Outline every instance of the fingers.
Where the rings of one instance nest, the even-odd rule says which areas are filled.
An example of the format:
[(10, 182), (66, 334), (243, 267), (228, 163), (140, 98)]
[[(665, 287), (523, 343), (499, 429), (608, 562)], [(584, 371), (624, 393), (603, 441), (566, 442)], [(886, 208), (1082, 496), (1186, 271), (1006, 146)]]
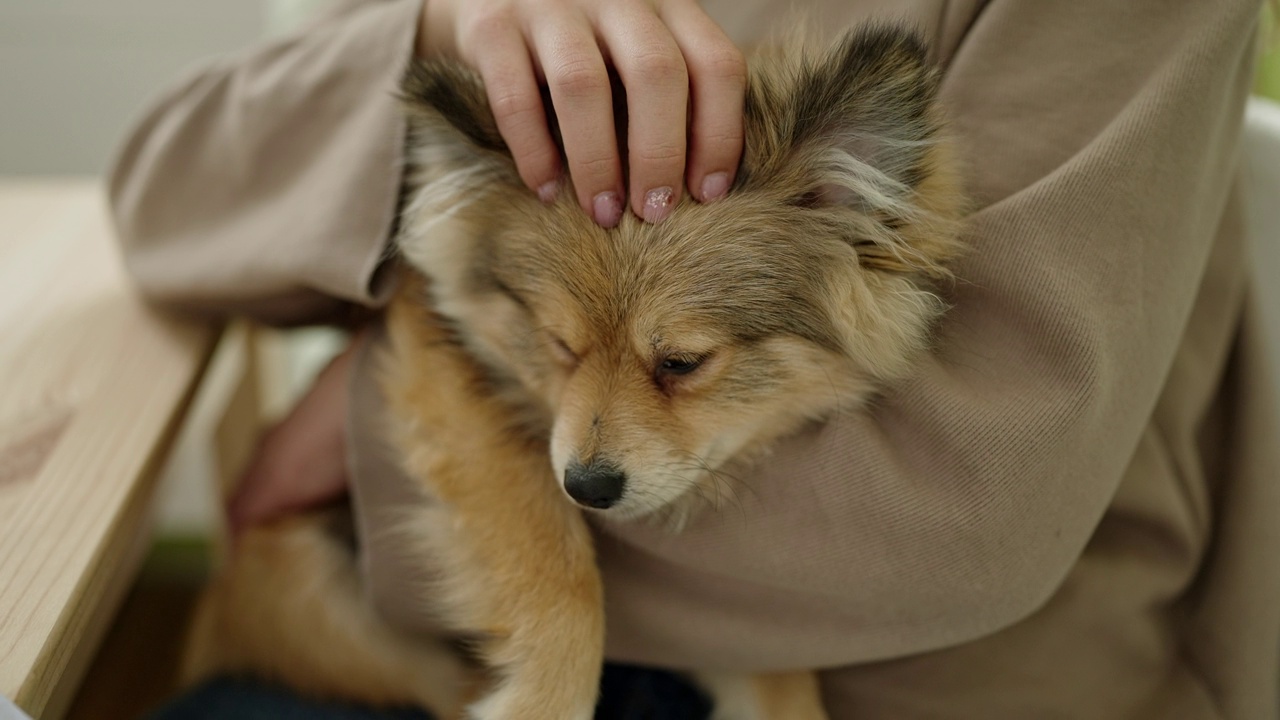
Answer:
[(484, 52), (475, 55), (472, 61), (485, 83), (488, 99), (500, 132), (511, 152), (521, 178), (529, 188), (535, 191), (543, 202), (555, 200), (562, 171), (559, 153), (549, 131), (541, 94), (524, 38), (518, 26), (507, 12), (495, 12), (481, 18), (472, 27), (472, 36), (468, 38), (468, 46), (485, 48)]
[(283, 425), (263, 437), (228, 506), (227, 515), (233, 534), (238, 534), (245, 528), (262, 523), (293, 511), (321, 505), (346, 493), (348, 484), (343, 450), (345, 446), (329, 438), (302, 435)]
[(613, 228), (619, 223), (624, 208), (622, 181), (609, 77), (592, 29), (583, 15), (565, 11), (550, 10), (540, 17), (531, 28), (531, 40), (546, 79), (564, 142), (569, 172), (573, 180), (579, 203), (602, 227)]
[(743, 55), (719, 27), (697, 4), (689, 2), (667, 2), (661, 6), (661, 17), (678, 46), (688, 69), (691, 91), (690, 147), (686, 176), (690, 191), (700, 202), (709, 202), (723, 196), (732, 185), (743, 150), (743, 106), (748, 68)]
[[(723, 196), (732, 185), (743, 148), (743, 104), (747, 71), (742, 55), (694, 0), (562, 0), (535, 3), (531, 0), (469, 0), (456, 8), (461, 14), (457, 46), (463, 58), (474, 64), (484, 79), (495, 118), (524, 182), (546, 202), (554, 198), (567, 169), (580, 206), (604, 228), (616, 227), (627, 207), (650, 223), (665, 220), (687, 186), (694, 197), (705, 203)], [(627, 90), (629, 194), (624, 189), (607, 61), (612, 63)], [(538, 75), (545, 80), (563, 138), (564, 162), (549, 132)]]
[(602, 39), (627, 90), (630, 206), (636, 215), (652, 223), (660, 222), (668, 216), (682, 193), (686, 157), (689, 79), (680, 49), (667, 27), (647, 3), (615, 3), (598, 20)]

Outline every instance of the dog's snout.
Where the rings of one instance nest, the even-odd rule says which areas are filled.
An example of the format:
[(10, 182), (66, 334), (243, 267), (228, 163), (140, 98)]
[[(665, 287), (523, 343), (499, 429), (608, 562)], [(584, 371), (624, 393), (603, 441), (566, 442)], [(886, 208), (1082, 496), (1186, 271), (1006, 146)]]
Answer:
[(606, 509), (617, 503), (622, 496), (626, 481), (626, 475), (615, 466), (600, 462), (593, 462), (585, 466), (577, 462), (572, 462), (565, 471), (564, 485), (566, 491), (578, 504), (597, 509)]

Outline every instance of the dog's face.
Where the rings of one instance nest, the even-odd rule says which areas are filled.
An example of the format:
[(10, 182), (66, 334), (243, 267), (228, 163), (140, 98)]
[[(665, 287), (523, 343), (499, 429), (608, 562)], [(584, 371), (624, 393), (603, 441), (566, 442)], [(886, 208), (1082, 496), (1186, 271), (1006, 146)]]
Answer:
[(555, 475), (578, 503), (623, 518), (653, 514), (690, 497), (716, 498), (726, 488), (716, 472), (729, 461), (814, 419), (856, 405), (878, 385), (904, 374), (912, 357), (922, 349), (942, 305), (926, 286), (956, 249), (954, 234), (961, 201), (935, 136), (934, 81), (918, 44), (908, 36), (882, 30), (850, 36), (828, 55), (816, 59), (784, 54), (754, 58), (746, 108), (747, 148), (734, 190), (722, 200), (705, 205), (686, 200), (659, 226), (628, 217), (614, 231), (598, 228), (563, 190), (559, 203), (546, 207), (520, 183), (473, 75), (450, 65), (418, 67), (406, 79), (411, 121), (409, 179), (399, 247), (409, 262), (429, 278), (436, 310), (457, 321), (465, 342), (501, 383), (505, 379), (547, 419)]

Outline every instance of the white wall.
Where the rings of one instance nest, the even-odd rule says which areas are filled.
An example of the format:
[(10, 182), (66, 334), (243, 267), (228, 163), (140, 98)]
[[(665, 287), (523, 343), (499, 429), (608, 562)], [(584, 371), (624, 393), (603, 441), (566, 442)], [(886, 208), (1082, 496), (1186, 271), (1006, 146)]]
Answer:
[(149, 97), (200, 59), (245, 46), (261, 35), (268, 15), (263, 0), (0, 0), (0, 174), (58, 173), (71, 174), (99, 173), (105, 168), (116, 144)]

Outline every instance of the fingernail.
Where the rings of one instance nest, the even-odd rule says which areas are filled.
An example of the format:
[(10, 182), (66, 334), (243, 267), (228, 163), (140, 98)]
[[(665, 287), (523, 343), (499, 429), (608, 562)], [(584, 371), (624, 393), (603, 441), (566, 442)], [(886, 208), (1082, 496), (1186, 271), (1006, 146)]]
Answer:
[(643, 218), (647, 222), (656, 224), (664, 220), (669, 216), (674, 203), (674, 194), (671, 187), (661, 187), (650, 190), (646, 193), (643, 211)]
[(706, 176), (703, 181), (701, 187), (701, 202), (709, 202), (721, 198), (727, 193), (730, 184), (727, 172), (716, 172)]
[(538, 187), (537, 194), (542, 203), (548, 204), (552, 203), (558, 196), (561, 184), (559, 179), (544, 183)]
[(619, 196), (616, 192), (609, 191), (600, 193), (593, 198), (593, 212), (596, 223), (605, 228), (613, 228), (619, 224), (622, 213), (622, 206)]

